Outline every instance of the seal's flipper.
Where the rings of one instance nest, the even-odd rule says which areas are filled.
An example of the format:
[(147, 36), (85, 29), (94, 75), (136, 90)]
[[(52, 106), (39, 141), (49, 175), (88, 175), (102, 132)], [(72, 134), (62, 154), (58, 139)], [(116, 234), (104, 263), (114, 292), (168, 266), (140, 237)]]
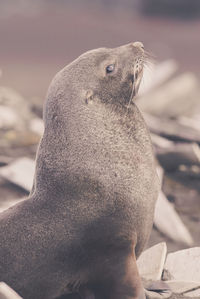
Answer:
[(123, 298), (132, 299), (144, 299), (146, 298), (141, 279), (139, 275), (138, 269), (137, 266), (135, 254), (131, 255), (133, 256), (128, 257), (125, 264), (125, 268), (124, 275), (121, 280), (117, 286), (117, 290), (118, 288), (120, 289), (116, 291), (119, 295), (113, 297), (113, 299), (115, 298), (119, 299), (123, 297)]
[[(88, 286), (93, 291), (89, 292), (85, 292), (86, 295), (84, 299), (122, 299), (146, 299), (145, 294), (139, 274), (137, 267), (135, 255), (133, 255), (126, 258), (123, 263), (119, 263), (119, 266), (112, 271), (105, 269), (105, 277), (102, 277), (98, 280)], [(107, 272), (110, 272), (109, 276), (106, 276)]]

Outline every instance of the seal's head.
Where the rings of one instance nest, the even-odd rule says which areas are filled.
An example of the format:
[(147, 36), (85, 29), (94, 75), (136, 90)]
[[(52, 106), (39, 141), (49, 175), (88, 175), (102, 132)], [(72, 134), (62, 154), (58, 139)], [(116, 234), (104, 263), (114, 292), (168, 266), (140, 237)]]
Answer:
[(91, 99), (92, 96), (97, 97), (106, 103), (112, 103), (125, 105), (130, 102), (137, 93), (142, 76), (143, 70), (143, 66), (145, 58), (144, 47), (141, 42), (134, 42), (126, 45), (111, 49), (107, 48), (102, 48), (84, 53), (78, 58), (79, 69), (80, 81), (83, 71), (84, 77), (87, 73), (87, 84), (85, 84), (85, 89), (87, 92), (86, 101)]
[[(93, 159), (95, 164), (99, 152), (100, 155), (103, 146), (99, 144), (103, 141), (110, 147), (113, 142), (113, 128), (115, 129), (117, 138), (125, 133), (120, 132), (123, 122), (125, 127), (130, 126), (126, 134), (133, 134), (137, 130), (129, 125), (140, 125), (136, 111), (133, 116), (133, 111), (137, 110), (132, 100), (137, 92), (142, 76), (146, 55), (142, 42), (136, 42), (114, 48), (101, 48), (89, 51), (83, 54), (59, 72), (55, 77), (50, 86), (44, 111), (44, 117), (45, 129), (43, 139), (45, 142), (45, 155), (49, 157), (47, 164), (51, 161), (53, 161), (49, 168), (53, 169), (54, 177), (57, 169), (63, 169), (63, 174), (66, 178), (65, 172), (66, 168), (63, 162), (69, 160), (80, 166), (81, 162), (86, 160), (90, 165), (93, 153), (94, 155)], [(58, 160), (59, 166), (56, 166), (55, 160)], [(69, 153), (74, 156), (69, 159)], [(116, 119), (120, 124), (115, 124)], [(49, 154), (47, 154), (47, 142)], [(60, 177), (61, 171), (59, 173), (59, 180), (61, 181)], [(98, 139), (96, 136), (102, 136)], [(43, 162), (46, 159), (42, 157)], [(129, 114), (130, 119), (127, 118)]]
[[(62, 83), (66, 85), (63, 89), (79, 91), (78, 99), (83, 98), (86, 104), (98, 99), (105, 103), (125, 106), (130, 103), (133, 98), (137, 93), (142, 76), (145, 59), (144, 45), (140, 42), (135, 42), (115, 48), (101, 48), (89, 51), (83, 54), (66, 67), (61, 72), (62, 76)], [(64, 76), (66, 80), (63, 80)]]

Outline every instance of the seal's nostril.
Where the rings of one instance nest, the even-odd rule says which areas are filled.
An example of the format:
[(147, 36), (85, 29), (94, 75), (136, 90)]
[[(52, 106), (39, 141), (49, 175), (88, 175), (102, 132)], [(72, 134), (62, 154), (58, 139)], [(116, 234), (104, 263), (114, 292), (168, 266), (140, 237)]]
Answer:
[(136, 41), (138, 42), (134, 42), (133, 45), (134, 47), (138, 47), (144, 50), (144, 44), (142, 42)]

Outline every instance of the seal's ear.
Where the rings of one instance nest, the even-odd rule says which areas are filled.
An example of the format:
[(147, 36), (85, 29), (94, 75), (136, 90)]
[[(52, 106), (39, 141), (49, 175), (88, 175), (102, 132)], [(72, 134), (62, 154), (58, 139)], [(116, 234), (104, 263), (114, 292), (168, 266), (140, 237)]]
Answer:
[(85, 103), (88, 104), (92, 102), (93, 100), (94, 94), (92, 90), (88, 90), (87, 92), (86, 90), (85, 97)]

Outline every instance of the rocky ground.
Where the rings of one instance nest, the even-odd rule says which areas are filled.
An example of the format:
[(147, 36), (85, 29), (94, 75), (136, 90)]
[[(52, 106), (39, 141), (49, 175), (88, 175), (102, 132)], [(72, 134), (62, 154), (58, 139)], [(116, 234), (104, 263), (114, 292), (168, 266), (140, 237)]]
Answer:
[[(160, 178), (162, 182), (162, 191), (159, 197), (155, 215), (154, 225), (148, 246), (158, 244), (143, 254), (138, 262), (142, 277), (148, 281), (157, 281), (162, 280), (168, 284), (173, 293), (155, 285), (146, 293), (151, 298), (200, 298), (200, 246), (200, 236), (199, 232), (200, 216), (200, 187), (199, 183), (200, 173), (200, 152), (199, 147), (200, 141), (199, 92), (198, 80), (190, 74), (174, 75), (175, 70), (173, 62), (170, 61), (157, 65), (153, 71), (154, 83), (149, 82), (145, 86), (141, 86), (141, 92), (137, 100), (139, 106), (150, 129)], [(31, 188), (34, 172), (34, 161), (38, 144), (43, 131), (42, 112), (42, 106), (35, 103), (29, 103), (19, 94), (11, 88), (0, 86), (0, 210), (3, 210), (27, 196)], [(161, 97), (163, 104), (158, 104), (156, 99), (160, 100), (159, 96), (162, 95), (162, 90), (164, 95), (168, 92), (167, 98)], [(183, 87), (184, 98), (176, 87), (179, 83)], [(186, 96), (196, 89), (188, 105)], [(155, 100), (150, 105), (146, 99), (147, 95)], [(159, 67), (163, 70), (166, 76), (160, 75)], [(170, 109), (172, 98), (174, 109)], [(183, 84), (184, 80), (191, 83)], [(157, 244), (161, 241), (165, 241), (166, 243)], [(181, 251), (176, 250), (192, 247)], [(180, 96), (182, 102), (180, 110)], [(167, 253), (175, 252), (167, 255)]]
[[(104, 9), (97, 10), (93, 7), (76, 7), (72, 5), (64, 9), (51, 6), (39, 13), (28, 15), (16, 15), (9, 18), (0, 18), (0, 35), (1, 43), (0, 64), (3, 74), (0, 78), (0, 173), (4, 167), (9, 166), (19, 158), (28, 158), (34, 160), (39, 140), (43, 131), (41, 118), (43, 101), (49, 82), (57, 70), (86, 50), (101, 46), (115, 46), (134, 40), (142, 40), (150, 51), (154, 52), (158, 60), (162, 61), (153, 74), (146, 76), (145, 83), (137, 103), (142, 111), (152, 134), (152, 139), (162, 182), (162, 192), (159, 201), (166, 208), (161, 210), (157, 214), (151, 236), (147, 247), (166, 241), (168, 254), (182, 249), (200, 247), (200, 156), (199, 152), (200, 138), (200, 120), (199, 59), (200, 43), (198, 38), (200, 27), (200, 21), (196, 19), (188, 21), (174, 19), (145, 17), (132, 11)], [(1, 210), (27, 196), (30, 188), (30, 180), (26, 186), (20, 185), (26, 176), (32, 178), (32, 164), (24, 164), (16, 170), (10, 169), (7, 175), (0, 175), (0, 206)], [(180, 294), (174, 294), (169, 298), (194, 298)], [(154, 293), (155, 298), (166, 298)], [(13, 185), (17, 175), (20, 180)], [(164, 278), (163, 269), (163, 263), (161, 278)], [(187, 282), (192, 282), (186, 277)], [(200, 294), (195, 297), (200, 299)], [(160, 256), (157, 252), (154, 256)]]

